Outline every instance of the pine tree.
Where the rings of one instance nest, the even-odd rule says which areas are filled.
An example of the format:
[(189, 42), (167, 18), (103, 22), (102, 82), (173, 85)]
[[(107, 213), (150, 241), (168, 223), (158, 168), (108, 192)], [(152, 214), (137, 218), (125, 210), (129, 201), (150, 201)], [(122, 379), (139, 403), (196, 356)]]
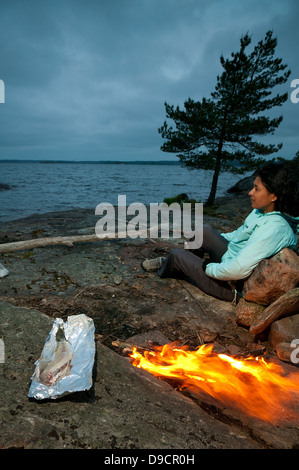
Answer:
[(290, 74), (290, 70), (282, 63), (282, 59), (275, 57), (275, 49), (277, 45), (277, 38), (273, 37), (273, 32), (268, 30), (264, 39), (257, 43), (251, 52), (246, 52), (251, 43), (251, 38), (248, 33), (241, 37), (239, 51), (231, 53), (231, 57), (226, 59), (221, 55), (220, 60), (223, 70), (221, 76), (217, 76), (217, 83), (214, 91), (208, 99), (204, 98), (200, 101), (195, 101), (190, 98), (184, 102), (184, 110), (165, 103), (166, 118), (175, 121), (175, 129), (165, 121), (163, 126), (157, 130), (166, 141), (161, 147), (162, 151), (176, 153), (182, 163), (191, 169), (197, 168), (214, 171), (212, 183), (207, 205), (212, 205), (215, 199), (218, 180), (220, 172), (227, 171), (238, 174), (242, 174), (255, 168), (265, 160), (261, 156), (269, 155), (281, 149), (282, 145), (264, 144), (253, 139), (254, 136), (265, 136), (269, 134), (273, 134), (282, 121), (282, 116), (272, 118), (265, 116), (264, 112), (282, 104), (287, 100), (288, 93), (272, 95), (272, 89), (286, 82)]

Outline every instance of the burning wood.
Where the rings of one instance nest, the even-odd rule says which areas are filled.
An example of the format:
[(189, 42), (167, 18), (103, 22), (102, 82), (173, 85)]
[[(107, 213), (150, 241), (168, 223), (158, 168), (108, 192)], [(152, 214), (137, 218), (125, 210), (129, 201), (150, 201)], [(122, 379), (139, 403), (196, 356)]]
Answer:
[(155, 350), (154, 346), (152, 346), (150, 342), (148, 347), (141, 346), (137, 346), (128, 342), (124, 342), (119, 340), (115, 340), (110, 344), (114, 347), (118, 349), (123, 355), (127, 356), (131, 356), (133, 350), (135, 350), (141, 353), (145, 352), (146, 351), (153, 351)]
[(146, 370), (155, 376), (178, 381), (182, 384), (182, 388), (186, 387), (199, 395), (203, 393), (213, 397), (228, 406), (236, 407), (250, 415), (272, 423), (276, 423), (283, 419), (299, 419), (298, 411), (299, 387), (299, 373), (297, 372), (287, 375), (282, 367), (272, 362), (268, 362), (262, 357), (249, 357), (242, 360), (223, 354), (212, 353), (213, 344), (206, 344), (201, 346), (194, 351), (189, 350), (185, 347), (178, 347), (176, 342), (164, 346), (156, 347), (152, 350), (140, 352), (135, 347), (130, 355), (133, 360), (133, 366)]

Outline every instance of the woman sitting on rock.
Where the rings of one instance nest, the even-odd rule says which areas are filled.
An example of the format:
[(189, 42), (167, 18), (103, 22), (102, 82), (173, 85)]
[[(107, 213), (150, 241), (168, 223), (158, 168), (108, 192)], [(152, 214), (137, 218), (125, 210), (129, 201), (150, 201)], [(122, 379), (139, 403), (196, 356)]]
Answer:
[[(203, 242), (201, 248), (194, 250), (189, 250), (186, 244), (184, 249), (177, 248), (171, 251), (167, 258), (160, 257), (142, 262), (142, 267), (147, 271), (156, 271), (161, 278), (167, 277), (185, 279), (198, 287), (207, 294), (219, 299), (236, 303), (242, 295), (235, 289), (234, 281), (244, 281), (261, 261), (272, 256), (286, 247), (294, 249), (297, 243), (297, 238), (296, 234), (299, 221), (298, 212), (298, 200), (297, 185), (283, 164), (269, 163), (262, 167), (258, 172), (249, 195), (253, 209), (246, 219), (243, 225), (233, 232), (219, 234), (211, 227), (203, 225)], [(203, 260), (205, 253), (209, 253), (209, 260)]]

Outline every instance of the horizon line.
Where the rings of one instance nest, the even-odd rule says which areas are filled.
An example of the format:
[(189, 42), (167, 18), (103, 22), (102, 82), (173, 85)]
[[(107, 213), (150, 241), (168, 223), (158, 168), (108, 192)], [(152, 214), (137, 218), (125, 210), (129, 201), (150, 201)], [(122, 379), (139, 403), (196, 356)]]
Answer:
[(17, 162), (26, 163), (24, 162), (43, 163), (83, 163), (88, 164), (86, 163), (98, 164), (105, 163), (124, 164), (122, 163), (128, 164), (132, 164), (136, 163), (141, 164), (159, 164), (163, 163), (164, 164), (183, 164), (179, 161), (159, 160), (63, 160), (35, 159), (0, 159), (0, 163)]

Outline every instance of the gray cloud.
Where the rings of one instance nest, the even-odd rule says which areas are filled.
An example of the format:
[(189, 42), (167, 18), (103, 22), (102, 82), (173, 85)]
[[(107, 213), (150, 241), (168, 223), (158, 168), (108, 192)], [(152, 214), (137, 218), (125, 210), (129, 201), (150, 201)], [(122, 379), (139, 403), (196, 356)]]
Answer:
[[(240, 36), (248, 31), (252, 34), (254, 43), (262, 38), (268, 29), (273, 29), (279, 41), (277, 52), (292, 70), (292, 78), (299, 78), (295, 46), (298, 42), (298, 2), (291, 0), (248, 0), (241, 2), (237, 0), (127, 0), (31, 0), (23, 1), (11, 0), (0, 5), (0, 78), (4, 80), (6, 88), (6, 103), (0, 105), (0, 159), (11, 158), (99, 160), (103, 159), (148, 160), (176, 158), (160, 152), (161, 138), (156, 130), (165, 120), (164, 101), (182, 105), (187, 97), (199, 99), (213, 91), (217, 74), (221, 72), (219, 58), (222, 53), (226, 56), (238, 49)], [(298, 108), (289, 101), (276, 113), (284, 113), (284, 121), (273, 140), (285, 143), (285, 155), (291, 159), (297, 150)], [(287, 91), (291, 91), (289, 83), (284, 86)]]

